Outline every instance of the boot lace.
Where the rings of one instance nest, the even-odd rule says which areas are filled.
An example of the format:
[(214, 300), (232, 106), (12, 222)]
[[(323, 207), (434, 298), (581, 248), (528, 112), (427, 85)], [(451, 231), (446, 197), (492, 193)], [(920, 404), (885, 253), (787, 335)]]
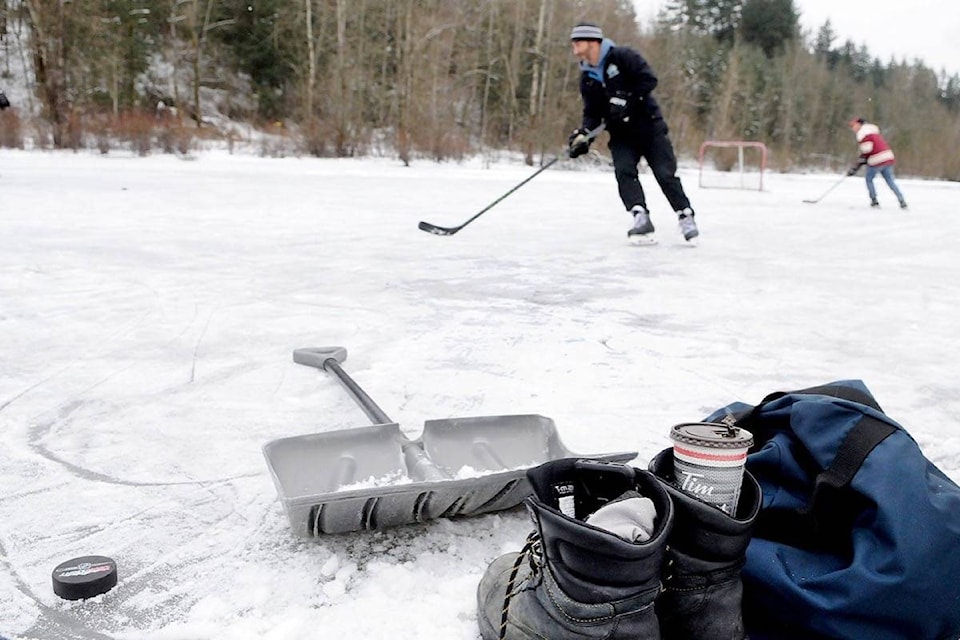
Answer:
[(533, 531), (528, 536), (526, 541), (514, 563), (507, 583), (499, 630), (499, 640), (505, 640), (507, 631), (507, 624), (510, 600), (523, 589), (515, 589), (515, 582), (521, 566), (526, 559), (529, 570), (527, 584), (540, 575), (543, 563), (542, 547), (540, 537), (537, 531)]

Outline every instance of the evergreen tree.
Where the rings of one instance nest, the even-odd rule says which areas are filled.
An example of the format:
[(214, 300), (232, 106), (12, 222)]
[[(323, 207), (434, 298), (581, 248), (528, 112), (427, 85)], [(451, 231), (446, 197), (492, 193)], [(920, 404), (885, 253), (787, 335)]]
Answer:
[(746, 0), (743, 6), (740, 29), (745, 42), (752, 44), (760, 48), (769, 59), (784, 51), (786, 42), (797, 36), (799, 18), (793, 4), (793, 0)]
[(668, 23), (677, 26), (683, 26), (691, 30), (694, 34), (703, 35), (710, 35), (722, 42), (728, 43), (732, 42), (741, 18), (741, 13), (743, 6), (742, 0), (671, 0), (666, 4), (665, 13)]
[(282, 119), (284, 110), (283, 95), (294, 74), (293, 56), (289, 49), (290, 39), (281, 37), (282, 32), (279, 24), (282, 6), (290, 4), (279, 0), (223, 0), (219, 8), (218, 20), (232, 20), (225, 27), (213, 32), (215, 38), (229, 47), (233, 54), (236, 67), (249, 75), (256, 95), (258, 116), (272, 120)]
[(819, 29), (816, 36), (813, 49), (814, 54), (817, 59), (826, 63), (830, 69), (835, 68), (838, 57), (836, 53), (833, 49), (833, 43), (836, 39), (836, 33), (832, 26), (831, 22), (828, 18)]
[(942, 88), (939, 96), (940, 102), (946, 106), (948, 110), (954, 113), (960, 112), (960, 76), (954, 74), (947, 78), (944, 71), (941, 76), (941, 83)]

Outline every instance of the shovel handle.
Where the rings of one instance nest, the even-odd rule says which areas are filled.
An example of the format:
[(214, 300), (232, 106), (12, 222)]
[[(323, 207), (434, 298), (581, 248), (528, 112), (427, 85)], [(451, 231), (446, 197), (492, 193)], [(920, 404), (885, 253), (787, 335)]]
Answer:
[[(322, 369), (334, 374), (372, 421), (376, 424), (394, 423), (342, 368), (336, 358), (331, 356), (324, 361)], [(410, 473), (430, 481), (443, 480), (447, 478), (429, 458), (419, 444), (410, 440), (398, 428), (397, 434), (407, 467)]]
[[(347, 350), (341, 347), (297, 348), (292, 355), (296, 363), (321, 369), (335, 376), (375, 425), (390, 424), (395, 423), (385, 413), (343, 369), (340, 365), (347, 357)], [(430, 481), (436, 481), (448, 479), (429, 458), (418, 443), (412, 441), (400, 432), (398, 427), (397, 433), (406, 464), (411, 473)]]
[(385, 413), (340, 366), (340, 362), (345, 361), (347, 353), (345, 348), (339, 347), (322, 347), (320, 348), (301, 348), (294, 351), (293, 358), (296, 363), (319, 368), (334, 375), (375, 425), (394, 423)]

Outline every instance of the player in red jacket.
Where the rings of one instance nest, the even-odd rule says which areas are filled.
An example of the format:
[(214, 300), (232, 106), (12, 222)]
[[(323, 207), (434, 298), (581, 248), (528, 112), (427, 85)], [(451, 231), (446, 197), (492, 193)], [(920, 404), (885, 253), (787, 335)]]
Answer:
[(860, 166), (867, 165), (865, 178), (872, 207), (880, 207), (873, 181), (877, 173), (880, 173), (897, 198), (901, 209), (907, 209), (907, 204), (894, 179), (893, 168), (895, 161), (894, 153), (887, 142), (881, 134), (878, 126), (874, 124), (865, 122), (864, 118), (857, 118), (850, 121), (849, 126), (854, 131), (859, 147), (860, 154), (859, 163), (848, 171), (847, 175), (852, 176), (858, 171)]

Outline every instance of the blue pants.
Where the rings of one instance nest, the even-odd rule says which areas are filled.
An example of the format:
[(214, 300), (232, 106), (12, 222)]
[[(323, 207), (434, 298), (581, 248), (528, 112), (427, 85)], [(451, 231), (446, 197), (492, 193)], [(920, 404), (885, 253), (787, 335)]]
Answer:
[(894, 178), (893, 169), (892, 165), (880, 167), (874, 167), (868, 165), (866, 171), (865, 177), (868, 191), (871, 201), (876, 201), (877, 197), (876, 190), (873, 182), (877, 172), (883, 177), (886, 183), (896, 196), (900, 203), (904, 204), (904, 197), (898, 188)]

